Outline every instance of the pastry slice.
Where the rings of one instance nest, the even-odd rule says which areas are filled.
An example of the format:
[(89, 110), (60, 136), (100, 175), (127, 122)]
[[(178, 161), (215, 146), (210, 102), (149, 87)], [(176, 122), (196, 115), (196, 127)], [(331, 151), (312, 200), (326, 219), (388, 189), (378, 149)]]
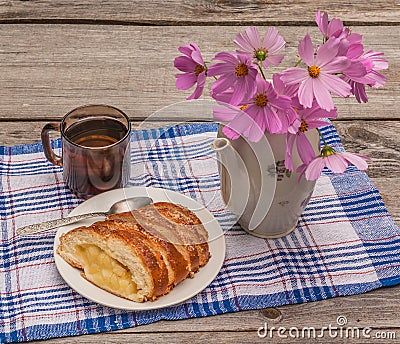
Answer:
[(154, 301), (159, 297), (170, 292), (173, 287), (189, 276), (193, 277), (194, 273), (210, 259), (207, 240), (207, 232), (195, 214), (188, 209), (171, 203), (162, 202), (130, 212), (112, 215), (104, 221), (97, 222), (89, 226), (80, 227), (61, 235), (57, 252), (66, 262), (75, 267), (82, 270), (82, 276), (99, 287), (121, 297), (137, 302)]

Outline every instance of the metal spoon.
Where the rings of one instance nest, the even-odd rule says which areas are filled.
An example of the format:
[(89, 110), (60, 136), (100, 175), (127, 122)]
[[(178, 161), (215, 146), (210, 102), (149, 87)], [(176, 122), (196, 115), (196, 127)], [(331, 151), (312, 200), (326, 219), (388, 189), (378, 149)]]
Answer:
[(152, 203), (152, 199), (148, 197), (131, 197), (133, 198), (124, 199), (117, 202), (113, 204), (107, 212), (100, 212), (90, 213), (58, 219), (31, 225), (25, 226), (17, 229), (16, 233), (21, 236), (26, 236), (47, 231), (53, 228), (70, 224), (89, 218), (94, 217), (107, 216), (111, 214), (121, 213), (124, 212), (139, 208)]

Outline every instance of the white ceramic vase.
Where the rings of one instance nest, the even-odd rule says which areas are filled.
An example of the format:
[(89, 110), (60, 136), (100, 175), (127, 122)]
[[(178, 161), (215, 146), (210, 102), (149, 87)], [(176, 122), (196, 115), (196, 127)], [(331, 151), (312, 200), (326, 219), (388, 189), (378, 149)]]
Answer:
[[(286, 135), (271, 135), (267, 133), (258, 143), (250, 142), (241, 137), (235, 140), (228, 139), (222, 132), (222, 125), (212, 146), (217, 154), (221, 184), (222, 197), (230, 210), (238, 216), (238, 222), (244, 230), (255, 236), (265, 238), (278, 238), (286, 235), (295, 229), (299, 218), (309, 201), (314, 189), (315, 181), (308, 181), (303, 177), (298, 183), (298, 176), (295, 170), (302, 162), (297, 153), (295, 145), (293, 149), (293, 162), (294, 170), (291, 174), (287, 173), (284, 163), (286, 146)], [(319, 151), (319, 135), (315, 129), (306, 133), (316, 153)]]

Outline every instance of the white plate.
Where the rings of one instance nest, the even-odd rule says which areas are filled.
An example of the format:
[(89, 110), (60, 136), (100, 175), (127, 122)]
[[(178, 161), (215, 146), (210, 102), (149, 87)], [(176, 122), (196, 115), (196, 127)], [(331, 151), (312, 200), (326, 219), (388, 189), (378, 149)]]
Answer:
[(119, 309), (134, 310), (145, 310), (156, 309), (171, 306), (182, 302), (190, 298), (198, 293), (208, 286), (214, 279), (220, 270), (222, 266), (225, 256), (225, 239), (221, 228), (218, 222), (210, 212), (203, 206), (194, 200), (179, 193), (169, 190), (157, 188), (141, 187), (130, 187), (132, 188), (118, 189), (103, 193), (93, 197), (81, 204), (70, 213), (69, 216), (77, 215), (90, 212), (107, 211), (112, 204), (126, 197), (143, 196), (148, 196), (152, 198), (154, 202), (165, 201), (176, 203), (191, 209), (197, 215), (204, 225), (209, 234), (209, 248), (211, 255), (210, 261), (196, 273), (193, 279), (187, 278), (176, 286), (169, 294), (162, 296), (157, 300), (153, 302), (137, 303), (114, 295), (100, 288), (89, 282), (81, 276), (81, 271), (71, 266), (62, 259), (56, 252), (61, 234), (65, 233), (79, 226), (88, 225), (102, 219), (98, 217), (94, 219), (81, 221), (77, 224), (61, 227), (57, 231), (54, 244), (54, 255), (56, 267), (66, 283), (84, 297), (103, 305)]

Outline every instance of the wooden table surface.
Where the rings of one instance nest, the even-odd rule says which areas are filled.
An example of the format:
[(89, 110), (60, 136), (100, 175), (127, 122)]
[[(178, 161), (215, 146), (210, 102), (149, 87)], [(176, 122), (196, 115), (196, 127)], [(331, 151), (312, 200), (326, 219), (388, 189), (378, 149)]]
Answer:
[[(385, 74), (388, 80), (384, 88), (369, 92), (369, 103), (360, 105), (352, 98), (336, 102), (341, 118), (334, 123), (346, 148), (373, 158), (368, 174), (376, 184), (392, 217), (400, 226), (400, 116), (399, 112), (400, 86), (400, 2), (387, 0), (321, 1), (317, 4), (311, 1), (225, 0), (214, 1), (198, 0), (173, 1), (103, 0), (56, 1), (42, 0), (38, 1), (0, 1), (0, 146), (39, 142), (41, 129), (46, 122), (58, 120), (67, 112), (77, 106), (89, 103), (104, 103), (116, 106), (125, 111), (136, 124), (158, 109), (185, 99), (191, 93), (176, 91), (173, 62), (178, 46), (194, 41), (199, 44), (205, 57), (209, 59), (218, 51), (233, 50), (233, 38), (240, 29), (249, 25), (257, 25), (261, 29), (273, 25), (277, 27), (287, 42), (286, 52), (294, 54), (298, 41), (308, 32), (317, 37), (314, 15), (318, 9), (328, 11), (331, 17), (339, 17), (356, 32), (363, 34), (365, 46), (376, 51), (384, 51), (391, 67)], [(310, 339), (257, 338), (257, 329), (266, 322), (275, 326), (294, 327), (313, 326), (318, 329), (335, 323), (339, 315), (347, 316), (349, 326), (374, 328), (372, 334), (387, 331), (396, 335), (395, 339), (364, 339), (324, 338), (314, 342), (345, 343), (400, 343), (400, 285), (350, 297), (340, 297), (317, 302), (179, 321), (162, 321), (150, 325), (114, 332), (49, 340), (48, 343), (240, 343), (244, 342), (297, 343), (311, 343)], [(282, 67), (287, 67), (294, 62), (286, 57)], [(197, 121), (202, 118), (186, 118)]]

